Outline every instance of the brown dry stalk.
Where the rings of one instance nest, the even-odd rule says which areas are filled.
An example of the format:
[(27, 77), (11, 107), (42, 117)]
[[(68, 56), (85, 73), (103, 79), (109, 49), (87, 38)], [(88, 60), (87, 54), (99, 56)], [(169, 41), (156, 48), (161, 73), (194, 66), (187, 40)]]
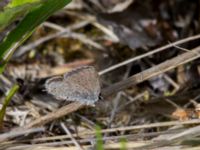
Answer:
[(179, 66), (189, 62), (196, 59), (200, 57), (200, 46), (198, 46), (190, 51), (177, 56), (164, 62), (150, 68), (140, 73), (138, 73), (134, 75), (123, 81), (118, 82), (109, 87), (102, 90), (102, 96), (105, 97), (106, 97), (112, 94), (125, 89), (131, 86), (135, 85), (151, 78), (168, 71), (173, 69)]
[[(102, 90), (102, 96), (105, 97), (109, 96), (120, 91), (149, 79), (165, 72), (175, 68), (186, 63), (196, 59), (200, 57), (200, 46), (198, 47), (197, 47), (188, 52), (182, 54), (178, 56), (164, 62), (160, 64), (148, 69), (142, 72), (132, 76), (127, 79), (114, 84), (109, 87)], [(41, 126), (54, 120), (62, 117), (79, 109), (83, 107), (84, 105), (77, 102), (74, 102), (70, 104), (62, 107), (59, 109), (42, 117), (37, 119), (33, 122), (25, 126), (25, 128), (30, 128), (36, 126)]]
[[(170, 43), (161, 47), (155, 49), (141, 55), (137, 56), (133, 58), (131, 58), (122, 62), (118, 63), (107, 68), (99, 72), (100, 75), (102, 75), (118, 68), (131, 63), (132, 62), (136, 61), (149, 56), (157, 53), (163, 51), (172, 47), (175, 47), (182, 50), (184, 49), (178, 46), (176, 46), (190, 41), (193, 41), (200, 38), (200, 34), (197, 35), (188, 37), (172, 43)], [(186, 50), (187, 51), (185, 48), (184, 51)]]
[(74, 102), (68, 105), (66, 105), (60, 108), (59, 109), (52, 112), (44, 116), (39, 118), (32, 122), (26, 125), (25, 128), (31, 128), (35, 126), (41, 126), (50, 122), (54, 120), (62, 117), (79, 109), (83, 107), (84, 105), (78, 102)]

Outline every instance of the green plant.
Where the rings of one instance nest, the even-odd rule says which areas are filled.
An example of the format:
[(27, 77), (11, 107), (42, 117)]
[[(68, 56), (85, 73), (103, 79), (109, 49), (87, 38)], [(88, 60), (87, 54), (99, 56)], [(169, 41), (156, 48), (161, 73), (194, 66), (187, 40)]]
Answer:
[[(96, 131), (95, 129), (96, 133), (96, 150), (104, 150), (104, 146), (102, 145), (104, 145), (103, 140), (103, 139), (100, 126), (96, 126)], [(121, 146), (120, 150), (126, 150), (127, 149), (126, 146), (126, 139), (122, 138), (120, 141)]]
[(19, 88), (19, 86), (18, 85), (14, 85), (10, 90), (6, 96), (5, 100), (4, 101), (3, 105), (0, 111), (0, 129), (2, 127), (3, 123), (4, 116), (6, 111), (6, 109), (11, 100), (11, 99), (15, 93), (16, 93)]
[(101, 128), (98, 126), (96, 126), (96, 150), (104, 150), (103, 145), (103, 140), (101, 132)]
[(127, 148), (126, 149), (126, 144), (127, 142), (125, 138), (123, 138), (120, 140), (121, 146), (120, 150), (121, 149), (122, 150), (126, 150)]
[(31, 35), (36, 28), (50, 16), (55, 12), (59, 10), (69, 3), (72, 0), (36, 0), (22, 0), (24, 1), (18, 0), (13, 0), (15, 1), (10, 4), (8, 4), (8, 6), (4, 8), (4, 11), (0, 13), (0, 31), (4, 29), (14, 21), (15, 21), (15, 18), (23, 17), (22, 19), (16, 27), (11, 31), (9, 33), (0, 44), (0, 73), (2, 73), (7, 63), (12, 55), (16, 49), (18, 47)]

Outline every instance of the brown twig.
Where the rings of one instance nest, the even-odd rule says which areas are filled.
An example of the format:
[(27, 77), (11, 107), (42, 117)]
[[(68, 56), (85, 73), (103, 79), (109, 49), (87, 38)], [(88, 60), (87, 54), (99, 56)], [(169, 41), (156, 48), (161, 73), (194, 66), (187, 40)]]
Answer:
[[(132, 76), (123, 81), (121, 81), (112, 85), (109, 87), (102, 90), (102, 96), (105, 97), (106, 97), (120, 91), (149, 79), (177, 67), (200, 57), (199, 53), (200, 55), (200, 46), (199, 46), (188, 52), (182, 54), (153, 67), (142, 72)], [(70, 104), (65, 106), (64, 106), (57, 110), (44, 116), (25, 126), (25, 128), (30, 128), (34, 126), (40, 126), (59, 118), (64, 116), (77, 110), (83, 107), (84, 105), (77, 102), (74, 102)]]
[(200, 34), (186, 38), (180, 40), (172, 43), (170, 43), (166, 45), (150, 51), (146, 53), (124, 61), (114, 65), (103, 70), (98, 73), (101, 75), (102, 75), (118, 68), (131, 63), (133, 62), (149, 56), (157, 53), (163, 51), (172, 47), (179, 47), (176, 45), (178, 45), (191, 41), (193, 41), (200, 38)]
[(116, 83), (109, 87), (102, 90), (102, 96), (105, 97), (106, 97), (112, 94), (125, 89), (131, 86), (135, 85), (151, 78), (168, 71), (186, 63), (196, 59), (200, 57), (200, 46), (199, 46), (190, 51), (177, 56), (173, 58), (148, 69), (142, 72), (132, 76), (123, 81)]
[(62, 117), (79, 109), (83, 107), (84, 105), (78, 102), (74, 102), (68, 105), (66, 105), (62, 107), (57, 110), (50, 113), (40, 118), (39, 118), (32, 122), (26, 125), (25, 128), (30, 128), (34, 126), (41, 126), (50, 122), (54, 120)]

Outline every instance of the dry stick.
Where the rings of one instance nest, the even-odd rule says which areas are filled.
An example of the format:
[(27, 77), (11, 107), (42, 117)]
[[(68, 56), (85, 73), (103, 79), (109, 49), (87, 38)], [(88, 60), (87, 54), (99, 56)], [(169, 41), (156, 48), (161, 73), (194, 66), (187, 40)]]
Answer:
[(74, 102), (68, 105), (66, 105), (60, 108), (59, 109), (52, 112), (44, 116), (39, 118), (32, 122), (26, 125), (25, 128), (30, 128), (34, 126), (41, 126), (52, 121), (64, 116), (77, 110), (84, 106), (84, 105), (78, 102)]
[(82, 150), (84, 150), (77, 141), (72, 135), (68, 128), (67, 128), (63, 122), (60, 123), (65, 132), (69, 135), (72, 142), (73, 142), (77, 149)]
[(102, 90), (102, 96), (105, 97), (129, 87), (135, 85), (153, 77), (175, 68), (186, 63), (191, 61), (200, 57), (200, 46), (199, 46), (190, 51), (177, 56), (160, 64), (150, 68), (142, 72), (132, 76), (125, 80), (114, 84), (111, 86)]
[(193, 36), (183, 39), (180, 40), (173, 43), (170, 43), (166, 45), (153, 50), (149, 52), (135, 57), (119, 63), (114, 65), (110, 67), (105, 69), (105, 70), (100, 71), (99, 74), (102, 75), (111, 71), (118, 68), (128, 64), (135, 61), (146, 57), (162, 51), (172, 47), (178, 47), (176, 46), (190, 41), (192, 41), (200, 38), (200, 34)]
[(15, 137), (24, 135), (38, 132), (42, 132), (45, 131), (45, 128), (31, 128), (33, 129), (19, 130), (16, 129), (11, 132), (7, 132), (2, 134), (0, 134), (0, 143), (4, 141)]
[[(55, 28), (58, 30), (59, 30), (59, 32), (53, 33), (44, 37), (41, 38), (37, 40), (30, 44), (24, 46), (20, 48), (18, 53), (14, 55), (16, 56), (14, 57), (19, 57), (25, 53), (38, 46), (42, 44), (43, 43), (58, 37), (68, 37), (80, 40), (82, 43), (90, 45), (98, 49), (103, 51), (104, 49), (101, 45), (95, 42), (84, 35), (79, 33), (73, 32), (71, 31), (74, 30), (79, 29), (79, 28), (88, 24), (87, 20), (77, 24), (75, 24), (67, 28), (62, 27), (58, 26), (54, 27)], [(46, 26), (53, 26), (52, 23), (46, 23)]]
[[(102, 90), (102, 95), (104, 98), (112, 94), (120, 91), (149, 79), (165, 72), (175, 68), (179, 66), (180, 65), (184, 64), (200, 57), (200, 55), (196, 55), (199, 54), (200, 54), (200, 46), (199, 46), (188, 52), (182, 54), (178, 56), (164, 62), (158, 65), (144, 71), (135, 75), (134, 75), (123, 81), (116, 83), (109, 87)], [(74, 102), (70, 104), (65, 106), (51, 113), (47, 114), (47, 115), (37, 119), (33, 122), (25, 126), (25, 128), (30, 128), (34, 126), (40, 126), (50, 122), (53, 120), (57, 119), (75, 111), (83, 107), (84, 105), (77, 102)]]
[[(102, 129), (101, 132), (103, 134), (108, 133), (112, 134), (114, 132), (119, 132), (130, 131), (143, 129), (156, 128), (167, 127), (179, 125), (189, 125), (200, 124), (200, 119), (191, 119), (193, 120), (177, 121), (170, 121), (154, 123), (139, 125), (127, 126), (112, 128), (106, 129)], [(33, 139), (32, 143), (33, 142), (38, 142), (58, 140), (63, 140), (71, 137), (68, 135), (58, 135), (60, 136), (50, 137), (45, 137)], [(82, 132), (77, 135), (76, 133), (72, 134), (72, 135), (74, 138), (82, 136), (87, 136), (91, 135), (91, 136), (95, 135), (96, 131), (88, 131), (86, 132)], [(25, 142), (29, 142), (27, 141), (22, 141)]]

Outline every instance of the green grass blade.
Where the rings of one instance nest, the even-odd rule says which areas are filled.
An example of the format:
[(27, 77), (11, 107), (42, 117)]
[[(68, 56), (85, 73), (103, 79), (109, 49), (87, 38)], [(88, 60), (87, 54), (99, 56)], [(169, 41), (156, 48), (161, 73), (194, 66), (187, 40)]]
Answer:
[(0, 45), (0, 73), (2, 73), (5, 66), (9, 59), (12, 55), (16, 48), (20, 46), (32, 33), (37, 26), (38, 26), (43, 22), (56, 11), (59, 10), (69, 3), (72, 0), (44, 0), (42, 4), (38, 7), (33, 10), (27, 14), (14, 30), (10, 32)]
[(96, 145), (96, 150), (104, 150), (103, 145), (103, 138), (101, 133), (101, 129), (98, 125), (96, 128), (96, 142), (97, 140)]
[(126, 145), (127, 142), (125, 138), (122, 138), (120, 141), (121, 146), (120, 150), (127, 150)]
[(5, 114), (6, 110), (6, 109), (12, 98), (19, 88), (19, 86), (18, 85), (14, 85), (10, 90), (7, 95), (4, 101), (3, 107), (1, 108), (0, 113), (0, 127), (2, 127)]

